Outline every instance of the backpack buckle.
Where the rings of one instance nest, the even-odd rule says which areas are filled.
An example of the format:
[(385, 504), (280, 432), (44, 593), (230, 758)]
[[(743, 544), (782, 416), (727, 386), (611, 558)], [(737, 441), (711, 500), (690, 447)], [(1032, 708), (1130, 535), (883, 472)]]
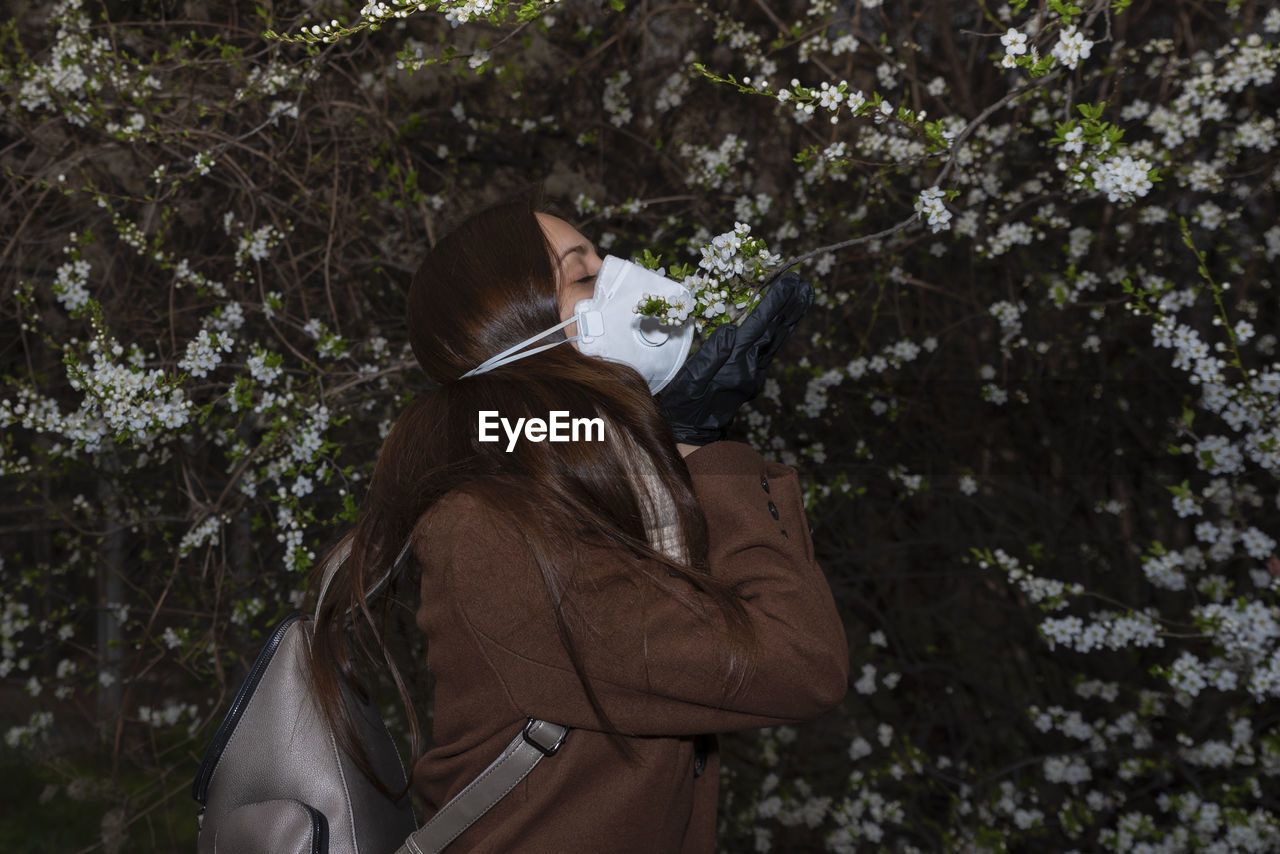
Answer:
[(524, 740), (531, 745), (545, 756), (553, 756), (563, 744), (567, 735), (568, 727), (562, 728), (556, 741), (552, 744), (548, 745), (539, 740), (539, 735), (545, 740), (547, 736), (554, 736), (554, 726), (538, 719), (530, 718), (522, 733)]

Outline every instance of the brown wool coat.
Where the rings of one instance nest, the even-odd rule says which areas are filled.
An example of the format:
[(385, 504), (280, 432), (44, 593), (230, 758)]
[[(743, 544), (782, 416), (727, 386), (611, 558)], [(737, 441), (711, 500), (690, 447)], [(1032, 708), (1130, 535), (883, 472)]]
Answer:
[(754, 678), (722, 700), (727, 643), (722, 621), (696, 612), (625, 575), (627, 558), (602, 547), (589, 549), (592, 582), (578, 592), (580, 611), (593, 618), (594, 634), (578, 644), (599, 699), (638, 757), (628, 763), (604, 735), (557, 635), (537, 565), (516, 536), (470, 495), (451, 492), (425, 515), (416, 529), (414, 549), (423, 571), (418, 624), (428, 635), (428, 666), (435, 677), (434, 747), (414, 765), (413, 781), (425, 807), (422, 822), (485, 768), (532, 716), (571, 726), (564, 745), (452, 844), (448, 852), (707, 854), (714, 851), (719, 761), (713, 738), (704, 773), (695, 777), (694, 735), (798, 722), (830, 711), (847, 693), (848, 643), (822, 570), (816, 562), (795, 468), (766, 461), (747, 444), (725, 441), (703, 446), (684, 459), (709, 528), (711, 574), (737, 582), (760, 643)]

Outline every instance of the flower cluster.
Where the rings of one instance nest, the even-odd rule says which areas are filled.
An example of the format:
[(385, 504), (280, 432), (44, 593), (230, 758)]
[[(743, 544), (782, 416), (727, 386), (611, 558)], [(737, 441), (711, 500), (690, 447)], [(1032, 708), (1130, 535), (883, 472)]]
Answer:
[(1001, 42), (1005, 49), (1005, 54), (1000, 65), (1006, 68), (1016, 67), (1016, 57), (1027, 53), (1027, 35), (1012, 27), (1001, 37)]
[(1067, 67), (1076, 70), (1081, 60), (1088, 58), (1091, 52), (1092, 43), (1086, 39), (1083, 33), (1078, 31), (1075, 26), (1071, 25), (1064, 28), (1061, 33), (1059, 40), (1052, 50), (1052, 55)]
[(633, 309), (633, 313), (657, 318), (663, 325), (682, 325), (687, 319), (692, 308), (690, 301), (683, 298), (676, 298), (672, 300), (666, 300), (661, 295), (645, 293)]
[(270, 250), (280, 243), (284, 236), (274, 225), (267, 224), (251, 232), (247, 231), (240, 236), (235, 258), (237, 267), (243, 266), (246, 260), (251, 259), (261, 261), (269, 257)]
[(88, 305), (90, 294), (86, 286), (92, 266), (85, 259), (77, 259), (63, 264), (58, 267), (52, 289), (67, 312), (73, 316)]
[(807, 122), (820, 107), (830, 113), (829, 120), (831, 124), (839, 123), (841, 110), (846, 108), (852, 117), (861, 115), (873, 107), (882, 113), (887, 106), (878, 99), (870, 102), (861, 90), (852, 89), (845, 79), (834, 85), (827, 81), (822, 81), (817, 88), (803, 86), (798, 79), (791, 79), (789, 88), (781, 88), (775, 96), (779, 103), (790, 105), (794, 111), (794, 118), (801, 123)]
[(1116, 157), (1111, 157), (1099, 163), (1094, 172), (1093, 179), (1096, 190), (1105, 194), (1109, 202), (1131, 203), (1138, 198), (1146, 196), (1153, 185), (1149, 175), (1152, 164), (1144, 158), (1136, 158), (1126, 154)]
[(686, 143), (681, 146), (680, 154), (690, 162), (690, 169), (686, 181), (691, 185), (709, 190), (727, 190), (734, 186), (733, 170), (746, 156), (746, 141), (731, 133), (726, 135), (718, 146), (693, 145)]
[[(655, 100), (655, 109), (659, 112), (668, 112), (682, 104), (691, 87), (691, 79), (687, 71), (677, 71), (671, 73), (663, 83)], [(684, 61), (686, 65), (692, 64), (696, 58), (696, 54), (691, 52), (685, 56)]]
[(178, 367), (196, 377), (206, 377), (222, 360), (222, 353), (231, 351), (234, 341), (230, 335), (219, 332), (210, 333), (209, 329), (201, 329), (197, 336), (189, 343), (185, 357), (178, 363)]
[(1089, 615), (1090, 623), (1074, 615), (1058, 618), (1048, 618), (1040, 623), (1039, 630), (1052, 650), (1060, 644), (1081, 653), (1087, 653), (1096, 650), (1119, 650), (1129, 646), (1140, 647), (1163, 647), (1164, 641), (1156, 612), (1152, 609), (1123, 613), (1108, 611), (1098, 611)]
[(1047, 612), (1066, 608), (1069, 604), (1068, 597), (1077, 597), (1084, 593), (1084, 586), (1078, 583), (1068, 583), (1035, 575), (1031, 564), (1024, 564), (1003, 549), (998, 548), (994, 550), (974, 550), (973, 554), (980, 569), (994, 567), (1003, 570), (1011, 582), (1015, 583), (1029, 601)]
[(91, 364), (69, 355), (66, 362), (68, 386), (83, 395), (79, 408), (71, 413), (62, 414), (56, 402), (24, 387), (17, 388), (17, 401), (0, 400), (0, 425), (20, 424), (24, 429), (53, 435), (67, 441), (68, 446), (58, 442), (49, 449), (50, 455), (74, 457), (83, 452), (91, 454), (102, 449), (109, 439), (149, 448), (162, 436), (169, 436), (189, 423), (194, 408), (183, 390), (160, 369), (148, 370), (135, 364), (122, 364), (117, 361), (126, 352), (119, 343), (102, 331), (82, 347)]
[(201, 546), (218, 544), (221, 530), (230, 520), (226, 516), (210, 515), (199, 524), (193, 527), (184, 534), (178, 545), (178, 555), (185, 556)]
[(737, 222), (733, 231), (717, 235), (701, 247), (697, 272), (674, 273), (693, 296), (693, 305), (686, 305), (682, 299), (672, 302), (648, 295), (634, 308), (638, 314), (665, 318), (667, 323), (682, 323), (693, 316), (697, 331), (706, 332), (725, 323), (734, 322), (753, 307), (756, 300), (755, 289), (781, 262), (781, 257), (769, 251), (763, 239), (751, 237), (750, 224)]
[[(20, 497), (0, 583), (0, 678), (25, 707), (6, 725), (8, 745), (56, 752), (47, 727), (128, 689), (121, 743), (162, 745), (161, 756), (190, 756), (209, 721), (208, 686), (236, 671), (247, 639), (301, 595), (302, 571), (354, 516), (378, 445), (416, 389), (412, 353), (399, 343), (401, 285), (439, 229), (531, 161), (556, 164), (546, 186), (576, 205), (600, 247), (652, 246), (643, 263), (689, 286), (693, 300), (641, 300), (640, 313), (702, 331), (741, 319), (782, 264), (781, 246), (818, 285), (814, 308), (738, 422), (753, 447), (798, 470), (815, 546), (837, 544), (830, 576), (845, 615), (858, 646), (848, 700), (831, 720), (765, 730), (744, 763), (727, 752), (724, 845), (737, 850), (1272, 850), (1280, 818), (1265, 791), (1280, 762), (1267, 711), (1280, 695), (1276, 473), (1280, 471), (1280, 372), (1274, 292), (1280, 233), (1269, 214), (1280, 178), (1275, 115), (1265, 107), (1280, 64), (1280, 12), (1255, 2), (1147, 4), (1197, 26), (1167, 32), (1133, 3), (993, 3), (976, 26), (924, 26), (880, 0), (817, 0), (752, 16), (702, 0), (639, 16), (624, 3), (556, 4), (542, 0), (388, 0), (366, 4), (355, 21), (315, 20), (289, 39), (322, 52), (246, 50), (256, 36), (205, 27), (198, 41), (155, 38), (165, 27), (123, 29), (74, 0), (22, 12), (0, 59), (15, 104), (0, 119), (20, 145), (2, 154), (17, 198), (7, 274), (20, 316), (8, 341), (13, 377), (0, 405), (0, 470)], [(105, 573), (117, 545), (156, 564), (195, 566), (168, 595), (169, 573)], [(393, 123), (369, 121), (363, 104), (421, 104), (424, 91), (444, 98)], [(398, 32), (348, 52), (332, 43), (383, 25)], [(224, 189), (221, 233), (204, 220), (211, 183)], [(120, 644), (95, 647), (94, 621), (121, 635)], [(93, 577), (126, 586), (83, 599)], [(137, 678), (157, 654), (164, 684)], [(315, 100), (338, 86), (359, 97)], [(288, 145), (300, 133), (326, 148)]]
[(926, 221), (933, 233), (947, 229), (952, 218), (952, 214), (943, 204), (945, 193), (939, 188), (935, 186), (921, 190), (914, 207), (915, 212)]
[(631, 121), (633, 115), (624, 87), (632, 80), (628, 70), (622, 69), (606, 80), (602, 97), (603, 106), (613, 125), (619, 127)]

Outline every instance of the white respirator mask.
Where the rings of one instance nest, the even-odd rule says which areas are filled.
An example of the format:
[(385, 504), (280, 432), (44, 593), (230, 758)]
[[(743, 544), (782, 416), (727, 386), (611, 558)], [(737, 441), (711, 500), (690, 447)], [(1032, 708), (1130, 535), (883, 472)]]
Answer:
[[(657, 394), (673, 377), (689, 356), (694, 330), (692, 321), (680, 326), (663, 325), (658, 318), (644, 316), (635, 312), (635, 307), (648, 294), (673, 302), (680, 300), (691, 310), (694, 301), (691, 291), (683, 285), (631, 262), (607, 255), (598, 271), (593, 297), (577, 301), (570, 318), (497, 354), (461, 376), (476, 375), (566, 342), (578, 340), (581, 353), (629, 365), (644, 377), (652, 394)], [(519, 353), (522, 348), (576, 321), (577, 334), (569, 338)]]

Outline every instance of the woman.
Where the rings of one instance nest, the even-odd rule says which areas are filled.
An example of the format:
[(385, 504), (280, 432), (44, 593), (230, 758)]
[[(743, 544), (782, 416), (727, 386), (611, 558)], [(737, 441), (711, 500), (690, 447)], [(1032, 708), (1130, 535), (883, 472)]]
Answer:
[[(571, 727), (563, 747), (452, 843), (450, 852), (712, 852), (714, 843), (719, 762), (712, 733), (809, 719), (834, 708), (847, 691), (849, 648), (827, 584), (816, 563), (795, 469), (765, 460), (747, 444), (720, 440), (739, 405), (759, 393), (767, 365), (813, 299), (812, 287), (790, 275), (773, 287), (741, 328), (723, 327), (687, 362), (664, 355), (643, 365), (585, 354), (576, 307), (593, 296), (603, 261), (579, 232), (526, 199), (497, 205), (463, 222), (434, 246), (410, 286), (406, 317), (415, 356), (428, 376), (441, 383), (403, 411), (380, 452), (367, 503), (317, 629), (314, 665), (327, 712), (342, 731), (334, 672), (352, 672), (350, 647), (333, 628), (348, 608), (363, 612), (361, 645), (386, 652), (362, 599), (409, 537), (422, 573), (418, 625), (428, 638), (428, 667), (435, 678), (434, 746), (413, 767), (412, 782), (430, 816), (491, 763), (531, 716)], [(546, 420), (555, 411), (603, 422), (603, 436), (575, 441), (480, 441), (479, 413)]]

